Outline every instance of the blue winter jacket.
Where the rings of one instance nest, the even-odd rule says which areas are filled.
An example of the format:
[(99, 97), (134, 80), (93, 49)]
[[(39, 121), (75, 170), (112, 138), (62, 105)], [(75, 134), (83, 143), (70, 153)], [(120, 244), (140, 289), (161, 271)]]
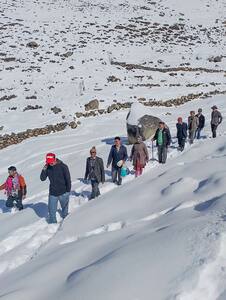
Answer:
[(109, 166), (112, 162), (112, 167), (117, 168), (117, 163), (121, 160), (122, 160), (126, 161), (128, 158), (127, 152), (127, 148), (123, 145), (121, 145), (119, 151), (117, 151), (116, 147), (114, 144), (111, 148), (108, 159), (108, 164)]

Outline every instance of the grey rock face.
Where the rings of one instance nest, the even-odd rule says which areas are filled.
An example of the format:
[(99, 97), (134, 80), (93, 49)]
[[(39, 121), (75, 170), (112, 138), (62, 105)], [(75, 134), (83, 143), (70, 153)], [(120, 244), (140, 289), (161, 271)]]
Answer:
[(87, 111), (92, 110), (99, 109), (99, 101), (96, 99), (89, 102), (90, 103), (85, 104), (85, 110)]
[[(152, 137), (155, 133), (159, 125), (159, 123), (161, 120), (157, 117), (149, 115), (143, 115), (138, 121), (138, 125), (132, 125), (127, 123), (127, 130), (128, 140), (129, 144), (133, 144), (137, 141), (137, 137), (140, 136), (141, 136), (143, 140), (146, 140)], [(128, 113), (127, 120), (129, 116), (129, 114)]]

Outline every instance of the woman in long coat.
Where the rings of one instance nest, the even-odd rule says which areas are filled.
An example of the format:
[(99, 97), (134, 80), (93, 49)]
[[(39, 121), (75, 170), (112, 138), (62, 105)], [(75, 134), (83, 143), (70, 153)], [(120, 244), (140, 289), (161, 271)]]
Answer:
[(135, 172), (135, 177), (139, 176), (141, 175), (146, 164), (149, 160), (149, 156), (148, 151), (146, 146), (143, 142), (141, 137), (139, 137), (138, 136), (137, 141), (133, 146), (131, 152), (130, 158), (133, 163), (134, 168)]

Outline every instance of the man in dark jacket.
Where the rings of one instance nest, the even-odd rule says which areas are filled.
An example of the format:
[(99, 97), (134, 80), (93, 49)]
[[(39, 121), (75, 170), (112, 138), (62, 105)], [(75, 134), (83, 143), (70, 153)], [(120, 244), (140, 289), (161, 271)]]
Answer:
[(198, 114), (195, 116), (198, 118), (199, 122), (198, 129), (197, 127), (196, 134), (196, 138), (199, 139), (200, 139), (201, 135), (201, 131), (202, 131), (205, 125), (205, 117), (202, 113), (202, 109), (200, 107), (198, 110)]
[(184, 149), (187, 136), (187, 132), (188, 128), (187, 123), (183, 122), (182, 118), (180, 116), (178, 119), (178, 123), (176, 124), (177, 130), (178, 145), (178, 147), (179, 145), (178, 150), (183, 151)]
[(68, 211), (69, 197), (71, 189), (71, 179), (70, 175), (69, 170), (66, 164), (56, 158), (55, 154), (49, 152), (46, 156), (46, 163), (41, 173), (40, 177), (41, 181), (45, 181), (48, 177), (50, 182), (49, 191), (49, 199), (48, 203), (49, 217), (49, 223), (57, 223), (56, 214), (58, 202), (59, 200), (62, 210), (61, 215), (63, 219), (68, 215)]
[(121, 144), (121, 140), (120, 137), (115, 137), (115, 143), (111, 148), (109, 155), (107, 164), (107, 168), (109, 167), (112, 162), (112, 180), (113, 182), (119, 184), (117, 185), (121, 185), (122, 182), (121, 171), (123, 165), (128, 158), (127, 150), (125, 146)]
[(93, 199), (99, 196), (100, 194), (99, 185), (100, 181), (103, 185), (105, 181), (105, 175), (104, 166), (102, 158), (96, 156), (96, 148), (94, 147), (92, 147), (90, 151), (90, 154), (91, 156), (87, 158), (86, 164), (86, 168), (84, 180), (86, 181), (88, 178), (91, 182), (92, 187), (92, 191), (90, 199)]
[(217, 106), (215, 104), (212, 108), (211, 106), (212, 111), (211, 118), (211, 123), (212, 137), (215, 138), (216, 138), (216, 133), (218, 125), (221, 124), (222, 120), (223, 119), (221, 114), (218, 110)]
[(171, 137), (169, 129), (166, 127), (165, 123), (161, 121), (160, 123), (159, 121), (159, 127), (156, 132), (152, 141), (155, 141), (156, 139), (156, 143), (158, 148), (158, 155), (159, 163), (165, 164), (167, 157), (167, 150), (171, 142)]

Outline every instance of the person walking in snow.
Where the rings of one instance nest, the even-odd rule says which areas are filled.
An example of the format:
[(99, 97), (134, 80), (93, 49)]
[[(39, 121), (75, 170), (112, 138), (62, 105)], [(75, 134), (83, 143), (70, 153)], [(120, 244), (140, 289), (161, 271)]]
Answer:
[(6, 206), (10, 208), (14, 207), (14, 205), (20, 210), (24, 209), (23, 208), (22, 200), (25, 199), (27, 191), (26, 184), (23, 176), (19, 174), (18, 174), (17, 170), (15, 166), (8, 167), (8, 171), (9, 175), (5, 182), (0, 186), (0, 190), (5, 190), (6, 196), (7, 194)]
[(178, 149), (179, 151), (183, 151), (185, 146), (185, 144), (187, 137), (187, 130), (188, 128), (187, 123), (183, 122), (183, 120), (181, 116), (180, 118), (179, 116), (178, 121), (176, 125), (177, 131), (178, 145)]
[(188, 124), (189, 136), (189, 140), (190, 144), (193, 144), (196, 132), (198, 128), (199, 124), (199, 120), (197, 116), (195, 115), (195, 111), (190, 111), (190, 116), (188, 118)]
[(215, 138), (216, 138), (216, 133), (218, 126), (222, 123), (222, 119), (223, 119), (221, 114), (218, 110), (217, 106), (215, 104), (212, 108), (211, 106), (212, 111), (211, 116), (211, 123), (212, 137)]
[(92, 147), (90, 151), (90, 157), (87, 158), (86, 164), (86, 168), (84, 180), (86, 181), (88, 178), (91, 182), (92, 187), (92, 191), (90, 199), (93, 199), (99, 196), (100, 195), (99, 184), (100, 183), (104, 184), (105, 180), (105, 175), (104, 166), (102, 158), (99, 157), (95, 154), (97, 154), (96, 149), (95, 147)]
[(143, 137), (139, 136), (137, 137), (137, 141), (133, 146), (131, 151), (130, 160), (133, 161), (133, 164), (135, 172), (135, 177), (137, 177), (141, 175), (146, 164), (149, 160), (149, 156), (147, 148), (145, 144), (142, 140), (142, 138)]
[(169, 130), (163, 121), (159, 122), (159, 127), (156, 132), (152, 140), (153, 141), (157, 140), (156, 141), (156, 144), (158, 148), (158, 157), (159, 163), (165, 164), (167, 157), (167, 152), (169, 145), (170, 147), (171, 139), (171, 135)]
[(49, 211), (49, 224), (57, 223), (56, 214), (58, 203), (59, 200), (62, 210), (61, 215), (63, 219), (68, 215), (69, 196), (71, 189), (71, 179), (69, 170), (67, 165), (58, 159), (54, 153), (48, 153), (46, 156), (46, 163), (41, 172), (40, 177), (41, 181), (45, 181), (48, 177), (50, 182), (49, 191), (48, 209)]
[(196, 138), (199, 139), (201, 138), (201, 132), (203, 129), (205, 125), (205, 117), (202, 113), (202, 109), (200, 107), (198, 110), (198, 114), (196, 116), (198, 119), (199, 123), (198, 127), (196, 131)]
[(114, 145), (112, 146), (108, 157), (107, 167), (108, 169), (111, 163), (112, 165), (112, 179), (113, 183), (120, 185), (122, 184), (122, 181), (121, 170), (124, 164), (128, 158), (127, 150), (125, 146), (121, 144), (121, 140), (120, 137), (115, 137), (114, 141)]

